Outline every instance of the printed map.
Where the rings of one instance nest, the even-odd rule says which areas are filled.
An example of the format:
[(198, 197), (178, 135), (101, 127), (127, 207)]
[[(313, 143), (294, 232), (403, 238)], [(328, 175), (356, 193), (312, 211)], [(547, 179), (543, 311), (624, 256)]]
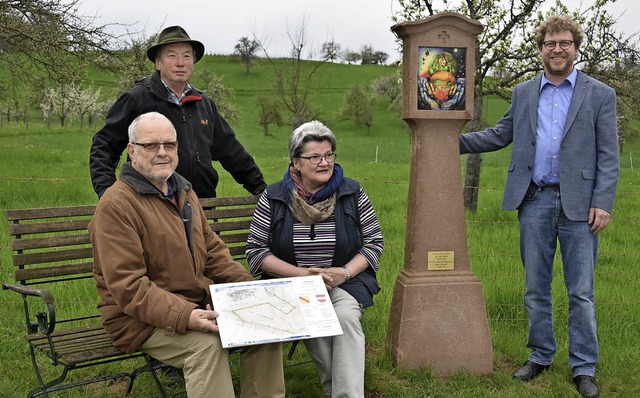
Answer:
[(210, 285), (215, 312), (220, 314), (217, 320), (223, 347), (231, 347), (343, 334), (321, 277), (317, 276), (273, 279), (247, 282)]

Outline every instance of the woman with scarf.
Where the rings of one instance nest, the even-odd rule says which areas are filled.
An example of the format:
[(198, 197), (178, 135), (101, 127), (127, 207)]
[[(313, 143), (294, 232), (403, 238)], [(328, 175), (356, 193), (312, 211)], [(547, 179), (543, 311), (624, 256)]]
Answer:
[(322, 276), (343, 331), (343, 335), (303, 340), (317, 367), (325, 394), (332, 397), (364, 397), (365, 339), (360, 320), (365, 308), (373, 305), (373, 297), (380, 289), (377, 283), (376, 274), (384, 244), (380, 226), (368, 196), (357, 181), (343, 176), (342, 167), (336, 163), (336, 139), (331, 130), (318, 121), (310, 121), (294, 130), (289, 141), (290, 164), (282, 181), (270, 185), (262, 195), (255, 211), (247, 243), (247, 259), (253, 276), (274, 277), (287, 277), (317, 275)]

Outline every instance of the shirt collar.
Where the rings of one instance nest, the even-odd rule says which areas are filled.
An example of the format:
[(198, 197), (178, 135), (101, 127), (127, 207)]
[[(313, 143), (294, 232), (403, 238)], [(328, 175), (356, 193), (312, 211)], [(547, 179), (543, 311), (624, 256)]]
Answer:
[(161, 81), (167, 90), (169, 95), (169, 99), (173, 102), (177, 104), (179, 104), (186, 95), (186, 93), (190, 91), (192, 87), (189, 82), (186, 83), (183, 92), (179, 98), (176, 93), (172, 90), (169, 87), (161, 78)]
[[(575, 87), (575, 85), (577, 78), (577, 68), (574, 67), (571, 73), (567, 76), (563, 82), (568, 81), (571, 87)], [(540, 86), (540, 92), (546, 84), (551, 84), (555, 86), (555, 84), (550, 81), (550, 80), (546, 78), (545, 74), (543, 71)]]

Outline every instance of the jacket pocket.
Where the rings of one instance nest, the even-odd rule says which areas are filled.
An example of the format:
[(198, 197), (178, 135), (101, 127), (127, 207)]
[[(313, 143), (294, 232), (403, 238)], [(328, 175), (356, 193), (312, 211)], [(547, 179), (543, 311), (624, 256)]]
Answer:
[(595, 170), (587, 169), (583, 169), (582, 171), (582, 175), (583, 179), (588, 180), (595, 180), (596, 178), (596, 172)]

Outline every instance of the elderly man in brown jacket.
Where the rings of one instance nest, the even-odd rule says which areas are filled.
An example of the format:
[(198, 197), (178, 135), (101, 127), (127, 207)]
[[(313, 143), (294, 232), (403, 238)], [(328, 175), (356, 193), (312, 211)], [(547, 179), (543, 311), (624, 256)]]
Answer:
[[(183, 369), (188, 397), (235, 397), (229, 368), (227, 351), (222, 348), (216, 322), (217, 313), (211, 310), (209, 284), (254, 280), (243, 266), (232, 259), (226, 246), (210, 228), (198, 199), (189, 182), (174, 171), (178, 162), (176, 132), (170, 121), (160, 113), (152, 112), (137, 117), (129, 128), (128, 153), (131, 161), (124, 164), (119, 179), (102, 197), (89, 227), (94, 254), (94, 275), (101, 300), (99, 304), (103, 324), (115, 346), (126, 352), (142, 351), (168, 364)], [(282, 365), (282, 349), (280, 344), (253, 346), (241, 355), (241, 397), (284, 397), (284, 379)]]

